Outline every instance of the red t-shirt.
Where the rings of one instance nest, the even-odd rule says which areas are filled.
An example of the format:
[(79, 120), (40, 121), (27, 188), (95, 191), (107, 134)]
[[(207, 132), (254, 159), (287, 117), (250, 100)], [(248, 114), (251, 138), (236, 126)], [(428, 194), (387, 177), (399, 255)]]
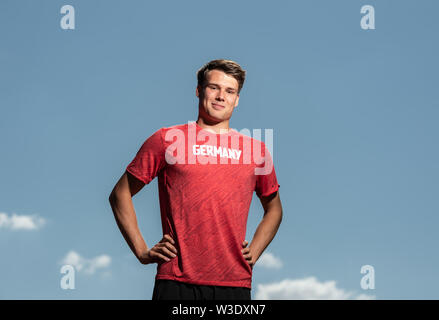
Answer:
[(232, 129), (225, 133), (218, 134), (202, 129), (196, 122), (161, 128), (151, 135), (143, 144), (126, 170), (148, 185), (157, 175), (163, 235), (168, 233), (174, 240), (178, 254), (168, 262), (160, 262), (157, 266), (157, 279), (167, 279), (201, 285), (245, 287), (251, 288), (252, 269), (242, 254), (242, 243), (245, 239), (248, 214), (254, 190), (258, 197), (269, 195), (279, 189), (271, 155), (264, 143)]

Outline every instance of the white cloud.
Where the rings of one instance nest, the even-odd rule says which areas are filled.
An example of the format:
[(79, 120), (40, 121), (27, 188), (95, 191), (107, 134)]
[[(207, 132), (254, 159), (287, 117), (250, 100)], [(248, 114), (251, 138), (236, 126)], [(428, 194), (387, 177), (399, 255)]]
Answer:
[(13, 230), (36, 230), (41, 228), (46, 223), (45, 219), (36, 215), (18, 215), (14, 213), (10, 216), (8, 214), (0, 212), (0, 228), (3, 228)]
[(372, 300), (376, 299), (376, 296), (372, 295), (360, 294), (356, 296), (352, 299), (357, 300)]
[(362, 294), (357, 295), (352, 292), (348, 292), (342, 289), (336, 287), (336, 281), (319, 282), (314, 276), (301, 279), (285, 279), (277, 283), (263, 284), (257, 285), (257, 291), (255, 295), (255, 300), (335, 300), (358, 299), (375, 299), (375, 296), (373, 296)]
[(283, 264), (281, 260), (280, 259), (269, 252), (264, 252), (259, 258), (255, 266), (259, 266), (261, 267), (274, 269), (278, 269), (282, 268)]
[(62, 259), (61, 264), (66, 265), (70, 265), (74, 267), (76, 271), (80, 272), (84, 272), (86, 274), (93, 274), (99, 269), (104, 269), (109, 267), (111, 263), (111, 257), (105, 254), (89, 259), (84, 258), (74, 251), (69, 251), (66, 256)]

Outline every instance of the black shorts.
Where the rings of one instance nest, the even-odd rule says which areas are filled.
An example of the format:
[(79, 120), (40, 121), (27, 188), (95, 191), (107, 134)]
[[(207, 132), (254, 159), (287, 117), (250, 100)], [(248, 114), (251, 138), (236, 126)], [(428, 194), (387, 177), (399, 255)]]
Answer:
[(152, 300), (251, 300), (251, 289), (244, 287), (216, 286), (198, 285), (190, 284), (172, 280), (156, 279), (153, 292)]

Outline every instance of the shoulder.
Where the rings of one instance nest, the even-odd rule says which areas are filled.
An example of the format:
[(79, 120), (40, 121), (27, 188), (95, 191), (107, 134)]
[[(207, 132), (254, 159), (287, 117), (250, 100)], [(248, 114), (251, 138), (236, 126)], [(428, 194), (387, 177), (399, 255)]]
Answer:
[(156, 135), (158, 140), (159, 138), (164, 149), (174, 142), (174, 137), (176, 136), (182, 138), (184, 138), (187, 134), (187, 124), (174, 124), (176, 125), (162, 126), (159, 130), (155, 131), (153, 135)]
[(170, 136), (172, 136), (176, 134), (176, 132), (180, 132), (179, 131), (185, 134), (187, 131), (187, 124), (177, 124), (173, 125), (167, 126), (162, 127), (159, 129), (162, 136), (162, 138), (164, 142), (168, 141), (168, 139), (166, 139), (167, 135)]
[(149, 137), (154, 136), (160, 136), (164, 137), (167, 131), (174, 129), (181, 130), (182, 130), (186, 129), (187, 125), (183, 124), (177, 124), (175, 125), (168, 126), (164, 126), (154, 129), (154, 130), (149, 136)]
[(188, 124), (176, 124), (174, 125), (167, 126), (161, 127), (160, 131), (161, 129), (164, 132), (174, 129), (184, 130), (187, 129)]
[(236, 135), (239, 135), (240, 139), (242, 138), (246, 143), (248, 145), (250, 145), (254, 148), (263, 150), (260, 152), (264, 153), (266, 149), (266, 144), (261, 140), (260, 135), (257, 135), (257, 138), (252, 136), (252, 132), (249, 130), (244, 130), (241, 132), (236, 131)]

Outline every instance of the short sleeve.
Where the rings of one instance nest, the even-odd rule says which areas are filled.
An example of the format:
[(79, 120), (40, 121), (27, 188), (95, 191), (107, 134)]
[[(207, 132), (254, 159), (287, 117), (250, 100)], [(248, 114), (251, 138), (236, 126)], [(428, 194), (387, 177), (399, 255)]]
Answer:
[(261, 148), (263, 149), (262, 156), (263, 161), (262, 164), (257, 164), (255, 169), (256, 181), (255, 189), (256, 193), (259, 198), (263, 197), (268, 196), (275, 192), (279, 189), (280, 185), (277, 179), (272, 157), (268, 149), (263, 142)]
[(127, 171), (146, 184), (148, 184), (155, 178), (165, 165), (165, 153), (162, 135), (162, 128), (155, 132), (149, 137), (146, 140), (142, 145), (138, 151), (136, 155), (129, 165), (127, 166), (126, 171)]

